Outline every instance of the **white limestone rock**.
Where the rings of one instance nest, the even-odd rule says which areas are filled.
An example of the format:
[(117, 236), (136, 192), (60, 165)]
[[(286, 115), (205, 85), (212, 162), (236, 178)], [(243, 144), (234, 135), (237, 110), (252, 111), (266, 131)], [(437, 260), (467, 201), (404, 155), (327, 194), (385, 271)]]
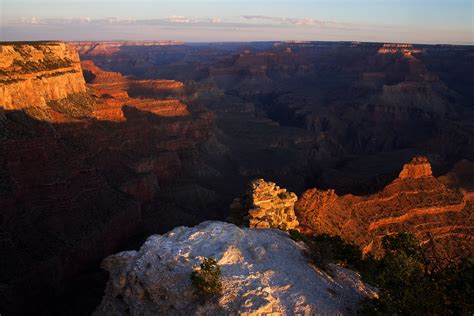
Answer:
[[(102, 302), (95, 312), (95, 315), (245, 315), (258, 315), (295, 315), (351, 315), (356, 314), (358, 303), (366, 297), (375, 295), (374, 291), (363, 283), (355, 272), (334, 266), (332, 277), (312, 266), (302, 254), (302, 246), (290, 239), (287, 233), (277, 230), (240, 228), (232, 224), (214, 221), (209, 221), (192, 228), (178, 227), (163, 235), (151, 235), (139, 251), (127, 251), (110, 256), (103, 261), (102, 267), (111, 273)], [(205, 257), (212, 257), (217, 260), (222, 269), (223, 293), (215, 301), (200, 305), (198, 296), (191, 282), (190, 276), (194, 268), (199, 266)]]

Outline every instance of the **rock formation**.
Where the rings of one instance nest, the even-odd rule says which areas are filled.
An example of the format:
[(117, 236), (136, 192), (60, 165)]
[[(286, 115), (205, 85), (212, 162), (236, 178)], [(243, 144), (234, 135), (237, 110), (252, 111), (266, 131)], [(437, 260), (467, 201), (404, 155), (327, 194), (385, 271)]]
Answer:
[[(310, 265), (301, 252), (302, 248), (281, 231), (240, 228), (232, 224), (217, 222), (205, 222), (193, 228), (178, 227), (163, 235), (151, 235), (139, 251), (129, 251), (110, 256), (103, 261), (102, 267), (111, 273), (104, 298), (94, 315), (243, 315), (285, 315), (300, 314), (355, 315), (358, 308), (357, 304), (364, 298), (376, 295), (354, 272), (335, 266), (332, 277)], [(207, 257), (214, 258), (222, 270), (222, 294), (217, 297), (216, 302), (210, 301), (200, 305), (199, 295), (191, 283), (190, 274)]]
[(425, 51), (421, 48), (417, 48), (415, 47), (411, 44), (400, 44), (386, 43), (381, 47), (379, 48), (378, 53), (381, 54), (392, 54), (401, 53), (406, 57), (408, 57), (412, 55), (412, 54), (424, 52)]
[(31, 113), (41, 111), (47, 116), (50, 111), (67, 112), (68, 108), (62, 107), (61, 100), (67, 100), (74, 103), (76, 113), (81, 105), (83, 109), (77, 115), (86, 116), (92, 109), (93, 102), (86, 92), (86, 86), (82, 73), (78, 54), (71, 46), (60, 42), (39, 42), (35, 43), (13, 44), (0, 44), (0, 106), (9, 110), (18, 110), (29, 109)]
[[(184, 87), (183, 83), (172, 80), (137, 80), (123, 76), (117, 72), (111, 72), (105, 71), (96, 66), (92, 61), (83, 61), (81, 63), (85, 77), (89, 78), (88, 85), (92, 93), (97, 99), (97, 105), (92, 116), (100, 120), (121, 121), (125, 121), (125, 116), (123, 110), (124, 107), (132, 107), (141, 111), (152, 113), (160, 117), (182, 117), (185, 119), (191, 115), (187, 105), (176, 99), (171, 98), (182, 91)], [(139, 97), (130, 97), (130, 94), (141, 96)], [(166, 97), (166, 99), (160, 99), (157, 97)]]
[[(219, 141), (229, 148), (228, 160), (232, 170), (217, 170), (228, 178), (246, 177), (239, 184), (239, 189), (253, 178), (272, 178), (298, 191), (304, 190), (307, 183), (314, 183), (317, 187), (334, 188), (343, 193), (368, 194), (380, 190), (398, 172), (399, 164), (409, 156), (429, 153), (439, 157), (436, 162), (446, 168), (463, 158), (474, 160), (473, 139), (471, 124), (474, 114), (471, 106), (474, 96), (470, 88), (474, 84), (471, 74), (474, 70), (471, 60), (473, 49), (467, 46), (443, 46), (366, 43), (287, 42), (275, 43), (212, 44), (204, 48), (193, 45), (150, 46), (130, 46), (111, 54), (89, 54), (86, 49), (80, 55), (93, 61), (100, 67), (145, 79), (163, 77), (185, 82), (193, 81), (194, 96), (216, 114), (216, 124), (220, 128)], [(355, 165), (358, 157), (369, 157), (377, 164), (368, 164), (362, 159)], [(381, 48), (394, 53), (378, 53)], [(233, 196), (230, 184), (227, 196)], [(289, 47), (293, 53), (286, 53)]]
[[(117, 250), (132, 237), (148, 229), (155, 232), (164, 229), (163, 218), (167, 216), (168, 225), (176, 226), (176, 220), (183, 220), (173, 201), (174, 196), (183, 192), (183, 182), (188, 187), (197, 186), (187, 170), (198, 161), (198, 146), (206, 141), (212, 131), (213, 118), (210, 113), (198, 105), (189, 105), (177, 96), (183, 89), (183, 84), (175, 81), (145, 80), (134, 80), (117, 73), (108, 73), (89, 63), (85, 68), (93, 83), (87, 85), (88, 94), (77, 55), (71, 47), (63, 43), (0, 45), (3, 65), (0, 75), (13, 82), (19, 78), (28, 86), (19, 86), (9, 82), (0, 83), (4, 104), (0, 104), (0, 207), (2, 214), (0, 241), (0, 311), (7, 314), (28, 314), (41, 308), (46, 312), (54, 298), (69, 284), (71, 279), (91, 268), (103, 257)], [(187, 221), (194, 224), (201, 221), (208, 216), (197, 208), (187, 213)], [(56, 70), (47, 70), (50, 75), (43, 77), (28, 65), (45, 67), (53, 64)], [(169, 220), (170, 216), (159, 212), (166, 207), (178, 218)], [(191, 191), (184, 195), (180, 200), (187, 201), (194, 197)], [(64, 75), (53, 72), (63, 69), (75, 71)], [(21, 69), (14, 61), (22, 56)], [(140, 98), (142, 84), (147, 94)], [(143, 223), (143, 214), (147, 215), (146, 228)], [(15, 99), (13, 92), (18, 93), (21, 99)], [(11, 101), (4, 96), (13, 96), (15, 100)]]
[(296, 194), (278, 186), (273, 182), (267, 182), (262, 179), (257, 179), (250, 183), (245, 197), (241, 198), (236, 198), (230, 206), (232, 216), (231, 220), (238, 223), (243, 219), (248, 226), (252, 228), (274, 228), (283, 230), (298, 229), (299, 223), (294, 212), (294, 205), (297, 200)]
[(93, 42), (82, 41), (80, 42), (70, 42), (69, 44), (74, 47), (81, 55), (85, 54), (93, 56), (98, 55), (109, 55), (114, 53), (125, 47), (135, 47), (159, 46), (182, 45), (184, 42), (176, 41), (115, 41)]
[[(429, 175), (428, 168), (407, 167), (400, 180), (389, 183), (400, 171), (401, 164), (417, 154), (430, 155), (435, 172), (443, 172), (462, 159), (474, 161), (473, 117), (474, 79), (473, 48), (469, 46), (417, 45), (413, 47), (385, 46), (387, 53), (379, 53), (382, 44), (372, 43), (288, 42), (284, 43), (223, 43), (192, 45), (150, 42), (74, 43), (83, 59), (82, 68), (87, 85), (83, 82), (76, 54), (67, 45), (59, 43), (3, 43), (0, 73), (0, 208), (2, 212), (0, 224), (0, 311), (9, 314), (25, 314), (43, 307), (43, 313), (49, 313), (49, 305), (70, 281), (70, 277), (97, 266), (98, 260), (116, 250), (138, 232), (149, 234), (166, 231), (177, 225), (193, 225), (204, 220), (226, 218), (225, 207), (254, 178), (269, 178), (296, 192), (303, 192), (309, 182), (320, 188), (336, 190), (309, 190), (297, 204), (304, 206), (300, 221), (307, 227), (340, 235), (378, 253), (379, 238), (387, 234), (406, 229), (416, 232), (425, 244), (440, 254), (458, 249), (460, 254), (469, 252), (472, 221), (468, 214), (472, 199), (472, 185), (465, 187), (472, 177), (463, 164), (456, 172), (437, 179)], [(340, 196), (345, 193), (359, 194), (365, 197)], [(245, 205), (244, 215), (253, 207)], [(273, 223), (284, 219), (269, 217)]]
[(404, 165), (402, 170), (399, 175), (399, 179), (416, 179), (426, 177), (432, 177), (431, 165), (429, 161), (426, 157), (418, 156), (413, 158), (410, 162)]
[(474, 249), (474, 222), (472, 218), (474, 196), (473, 192), (458, 187), (448, 186), (431, 174), (431, 165), (426, 157), (416, 157), (410, 162), (405, 165), (398, 178), (388, 185), (380, 192), (373, 195), (360, 197), (351, 195), (338, 196), (334, 190), (325, 190), (312, 189), (305, 191), (295, 206), (295, 210), (304, 232), (315, 234), (325, 233), (340, 236), (347, 241), (359, 245), (365, 253), (371, 253), (377, 256), (382, 255), (381, 237), (403, 231), (408, 231), (414, 233), (429, 251), (439, 265), (473, 253)]

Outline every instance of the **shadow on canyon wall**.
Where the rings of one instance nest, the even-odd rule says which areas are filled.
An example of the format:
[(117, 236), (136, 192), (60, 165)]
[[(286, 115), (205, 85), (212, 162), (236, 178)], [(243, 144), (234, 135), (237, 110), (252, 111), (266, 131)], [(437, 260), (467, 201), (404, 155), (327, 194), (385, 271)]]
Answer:
[[(126, 105), (123, 109), (125, 122), (100, 121), (91, 119), (67, 123), (51, 123), (33, 119), (21, 111), (0, 110), (1, 135), (0, 140), (0, 206), (1, 212), (0, 261), (1, 281), (0, 296), (1, 308), (7, 315), (20, 313), (51, 314), (59, 304), (59, 313), (71, 303), (58, 297), (72, 291), (66, 286), (73, 276), (80, 276), (73, 284), (80, 287), (82, 278), (97, 280), (100, 287), (106, 283), (102, 273), (97, 272), (100, 260), (111, 253), (140, 244), (145, 235), (164, 232), (178, 224), (194, 225), (208, 218), (223, 219), (226, 215), (214, 212), (209, 202), (185, 171), (197, 156), (197, 143), (206, 139), (209, 128), (200, 128), (210, 122), (195, 117), (187, 121), (182, 118), (162, 117)], [(90, 312), (98, 302), (103, 288), (99, 288), (96, 295), (74, 291), (70, 296), (78, 305), (69, 309)], [(187, 187), (185, 197), (179, 195), (179, 202), (193, 204), (193, 208), (181, 209), (173, 192)], [(165, 150), (161, 142), (168, 142), (173, 139), (188, 142)], [(94, 292), (93, 282), (81, 290)], [(200, 116), (198, 112), (189, 116)], [(202, 124), (196, 129), (195, 123)], [(89, 302), (86, 297), (94, 297)]]
[[(130, 86), (129, 93), (137, 99), (110, 115), (117, 121), (83, 118), (62, 123), (50, 123), (33, 119), (21, 111), (0, 110), (0, 284), (0, 311), (10, 314), (90, 314), (100, 300), (107, 276), (99, 269), (100, 260), (113, 252), (136, 247), (150, 234), (165, 232), (178, 225), (193, 225), (207, 219), (225, 219), (231, 199), (242, 194), (250, 180), (263, 177), (299, 194), (309, 188), (335, 189), (337, 194), (349, 193), (363, 195), (379, 191), (396, 178), (403, 166), (416, 155), (426, 155), (432, 164), (434, 176), (446, 173), (460, 159), (474, 160), (473, 95), (469, 88), (472, 82), (472, 65), (469, 61), (470, 48), (448, 47), (429, 47), (428, 54), (413, 53), (379, 54), (378, 44), (324, 43), (298, 45), (294, 44), (247, 43), (237, 45), (217, 44), (163, 47), (125, 47), (110, 54), (94, 55), (90, 49), (80, 57), (93, 60), (100, 66), (140, 78), (166, 78), (184, 81), (185, 93), (179, 97), (191, 109), (187, 115), (166, 117), (138, 109), (132, 102), (140, 103), (144, 110), (152, 100), (139, 99), (142, 95), (155, 94), (141, 86)], [(112, 103), (121, 104), (118, 95), (104, 95)], [(102, 111), (116, 111), (104, 102)]]

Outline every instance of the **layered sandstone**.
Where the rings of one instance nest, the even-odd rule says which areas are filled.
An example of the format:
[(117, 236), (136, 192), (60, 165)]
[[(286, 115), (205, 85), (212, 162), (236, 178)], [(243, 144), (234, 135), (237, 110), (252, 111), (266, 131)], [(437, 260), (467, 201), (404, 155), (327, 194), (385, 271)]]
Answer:
[[(49, 313), (52, 302), (76, 276), (94, 268), (99, 260), (122, 247), (124, 243), (145, 230), (142, 219), (143, 213), (156, 217), (155, 222), (146, 224), (155, 232), (163, 229), (162, 219), (168, 214), (159, 213), (162, 204), (173, 205), (169, 200), (182, 191), (180, 180), (188, 185), (193, 183), (186, 169), (198, 160), (198, 146), (207, 140), (212, 130), (213, 119), (210, 113), (196, 105), (188, 105), (181, 99), (173, 98), (175, 91), (183, 87), (182, 83), (166, 81), (142, 81), (103, 71), (89, 63), (84, 69), (93, 83), (87, 85), (87, 98), (92, 99), (96, 106), (73, 117), (57, 111), (67, 109), (72, 113), (80, 108), (81, 103), (70, 102), (77, 94), (68, 95), (65, 99), (49, 100), (44, 110), (50, 115), (47, 122), (35, 118), (20, 105), (14, 109), (0, 109), (0, 207), (2, 214), (0, 244), (0, 310), (8, 314), (14, 314)], [(156, 94), (140, 96), (131, 83), (159, 92), (161, 98)], [(51, 46), (69, 56), (75, 56), (64, 43)], [(48, 86), (35, 86), (35, 95), (48, 95)], [(194, 216), (197, 222), (205, 217), (197, 210), (188, 217)], [(84, 81), (79, 63), (74, 63), (84, 86)], [(46, 44), (31, 44), (47, 52)], [(192, 194), (185, 194), (181, 200), (193, 199)], [(11, 71), (8, 78), (16, 78), (17, 74)], [(166, 193), (168, 201), (162, 202)]]
[(105, 71), (98, 67), (91, 60), (86, 60), (81, 62), (82, 69), (88, 84), (93, 90), (94, 95), (98, 97), (109, 98), (126, 98), (132, 95), (142, 97), (151, 97), (153, 98), (180, 94), (184, 89), (184, 83), (174, 80), (159, 79), (157, 80), (141, 80), (124, 76), (118, 72)]
[[(301, 246), (293, 241), (284, 233), (276, 230), (240, 228), (232, 224), (211, 221), (202, 223), (194, 228), (178, 227), (163, 235), (150, 236), (139, 251), (129, 251), (116, 254), (105, 259), (102, 264), (103, 268), (110, 272), (110, 276), (105, 295), (94, 315), (277, 315), (311, 315), (316, 314), (339, 315), (356, 315), (360, 300), (376, 295), (372, 289), (361, 281), (357, 274), (349, 270), (334, 266), (331, 276), (322, 271), (311, 266), (301, 252)], [(190, 275), (206, 257), (213, 257), (221, 268), (222, 293), (215, 300), (199, 304), (199, 296), (192, 284)]]
[[(162, 117), (183, 117), (190, 116), (190, 112), (187, 105), (177, 99), (162, 99), (154, 98), (153, 95), (160, 94), (171, 96), (177, 91), (181, 91), (184, 87), (184, 83), (173, 80), (136, 80), (132, 78), (126, 77), (117, 72), (113, 72), (105, 71), (98, 67), (91, 61), (81, 61), (83, 71), (86, 78), (88, 78), (88, 85), (92, 93), (97, 99), (97, 105), (92, 116), (100, 120), (121, 121), (125, 121), (124, 107), (130, 107)], [(130, 93), (136, 95), (138, 93), (140, 98), (130, 97)]]
[[(9, 110), (20, 110), (33, 107), (45, 110), (53, 110), (55, 105), (50, 102), (57, 102), (70, 97), (87, 99), (85, 82), (82, 73), (78, 54), (71, 46), (60, 42), (38, 42), (30, 43), (0, 44), (0, 106)], [(88, 110), (90, 111), (92, 105), (88, 105)]]
[(304, 192), (300, 199), (296, 204), (295, 209), (303, 230), (309, 233), (324, 233), (340, 236), (344, 239), (360, 246), (364, 253), (371, 253), (377, 256), (382, 255), (381, 239), (385, 236), (399, 232), (408, 231), (414, 233), (428, 250), (436, 261), (441, 264), (472, 253), (474, 249), (474, 222), (472, 218), (474, 196), (472, 192), (447, 185), (440, 180), (432, 176), (430, 162), (424, 157), (416, 157), (404, 166), (398, 178), (388, 185), (380, 192), (369, 196), (337, 195), (334, 190), (325, 190), (311, 189)]
[(126, 47), (141, 46), (141, 47), (148, 46), (159, 46), (182, 45), (184, 42), (176, 41), (114, 41), (92, 42), (82, 41), (84, 42), (69, 42), (68, 44), (72, 45), (77, 50), (79, 54), (87, 54), (91, 56), (100, 55), (110, 55), (118, 51), (122, 48)]
[[(186, 165), (196, 159), (196, 148), (198, 144), (206, 140), (209, 136), (212, 123), (212, 117), (210, 113), (196, 106), (191, 107), (179, 99), (174, 99), (177, 91), (181, 91), (184, 87), (183, 83), (172, 80), (138, 80), (124, 76), (119, 73), (105, 71), (96, 66), (90, 61), (83, 61), (84, 72), (91, 82), (88, 86), (93, 94), (97, 99), (97, 105), (92, 117), (100, 121), (120, 123), (124, 123), (124, 127), (119, 127), (117, 137), (128, 144), (127, 148), (134, 148), (138, 146), (138, 150), (132, 149), (134, 157), (127, 159), (127, 164), (134, 176), (119, 177), (115, 180), (122, 190), (129, 194), (142, 203), (149, 203), (156, 199), (162, 189), (166, 187), (166, 183), (177, 181), (176, 176), (182, 172)], [(110, 170), (111, 175), (117, 171)], [(166, 98), (160, 100), (159, 95)], [(104, 141), (111, 142), (107, 137)]]
[(288, 192), (285, 188), (281, 188), (273, 182), (268, 182), (262, 179), (257, 179), (250, 183), (246, 196), (242, 198), (235, 198), (231, 206), (231, 212), (234, 217), (234, 221), (238, 222), (242, 218), (247, 222), (249, 227), (254, 228), (273, 228), (285, 230), (298, 229), (299, 223), (294, 212), (294, 205), (297, 200), (296, 194), (292, 192)]
[(404, 165), (402, 170), (399, 175), (399, 179), (405, 179), (410, 178), (415, 179), (427, 177), (432, 177), (431, 165), (429, 161), (426, 157), (418, 156), (413, 158), (410, 162)]

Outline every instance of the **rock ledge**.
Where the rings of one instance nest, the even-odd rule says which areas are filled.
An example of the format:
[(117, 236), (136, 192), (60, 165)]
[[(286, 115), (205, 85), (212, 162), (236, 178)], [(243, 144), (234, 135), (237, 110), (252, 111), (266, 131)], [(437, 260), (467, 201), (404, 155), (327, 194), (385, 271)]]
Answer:
[[(267, 314), (290, 315), (295, 314), (310, 315), (319, 314), (336, 315), (355, 314), (359, 301), (365, 297), (374, 295), (373, 291), (362, 282), (356, 273), (336, 266), (332, 277), (310, 265), (301, 253), (301, 246), (290, 239), (286, 233), (277, 230), (240, 228), (232, 224), (209, 221), (192, 228), (178, 227), (164, 235), (152, 235), (138, 251), (123, 252), (106, 258), (101, 266), (110, 272), (110, 278), (103, 300), (94, 315), (188, 315)], [(208, 302), (201, 306), (190, 279), (193, 268), (197, 267), (206, 256), (215, 258), (222, 269), (223, 294), (214, 302)]]

